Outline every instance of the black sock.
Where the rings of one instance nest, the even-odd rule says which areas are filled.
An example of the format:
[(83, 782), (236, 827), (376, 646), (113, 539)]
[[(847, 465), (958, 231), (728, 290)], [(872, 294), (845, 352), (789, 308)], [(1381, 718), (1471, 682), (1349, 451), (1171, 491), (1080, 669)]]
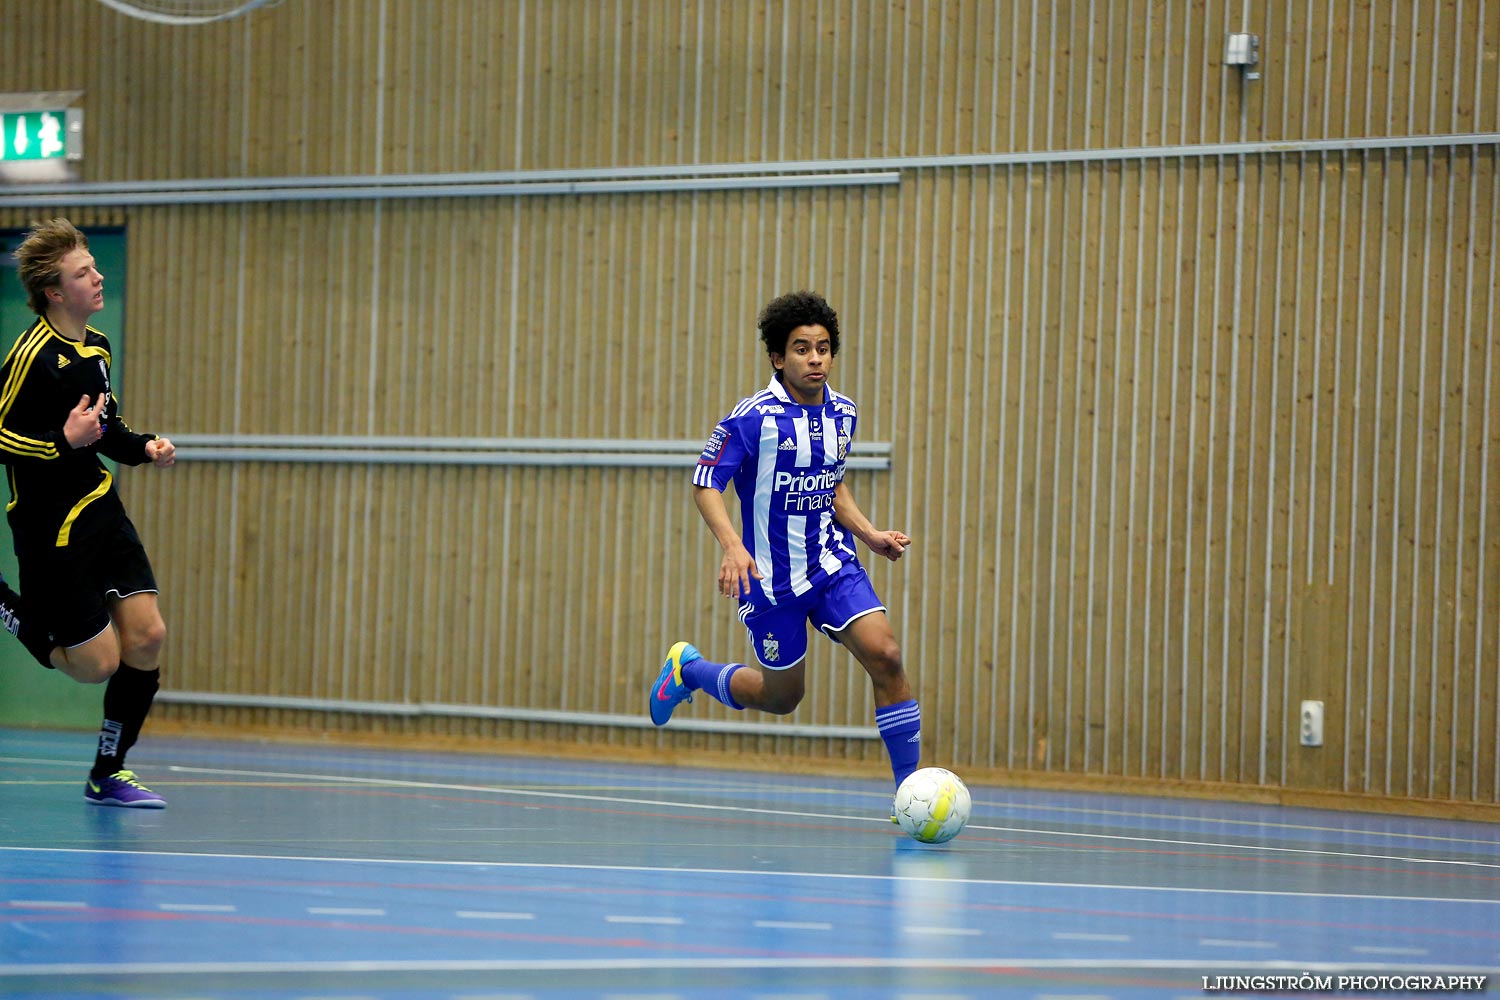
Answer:
[(159, 686), (160, 670), (143, 671), (133, 668), (122, 662), (107, 683), (104, 696), (104, 718), (101, 728), (97, 754), (91, 775), (96, 781), (123, 769), (126, 754), (137, 740)]
[(25, 608), (21, 596), (0, 577), (0, 626), (17, 638), (34, 658), (46, 668), (52, 669), (50, 654), (55, 645), (50, 634), (38, 625), (29, 610)]

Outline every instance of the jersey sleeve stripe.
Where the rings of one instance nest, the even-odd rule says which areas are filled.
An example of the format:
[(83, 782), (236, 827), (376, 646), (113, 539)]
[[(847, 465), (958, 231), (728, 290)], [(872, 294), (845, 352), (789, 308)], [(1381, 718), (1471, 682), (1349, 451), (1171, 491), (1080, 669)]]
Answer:
[(18, 343), (7, 360), (11, 367), (3, 389), (0, 393), (0, 422), (8, 413), (28, 369), (47, 337), (46, 330), (39, 325), (33, 327)]
[(2, 426), (11, 409), (32, 363), (48, 336), (45, 327), (39, 322), (27, 336), (28, 341), (22, 353), (18, 355), (13, 354), (11, 371), (0, 397), (0, 449), (17, 455), (50, 459), (58, 457), (57, 449), (52, 443), (24, 436)]
[(37, 331), (39, 323), (35, 323), (24, 332), (17, 339), (6, 355), (5, 361), (9, 362), (27, 348)]
[(732, 410), (727, 419), (743, 416), (754, 406), (768, 402), (775, 402), (775, 396), (768, 391), (764, 390), (750, 397), (744, 399)]
[(0, 427), (0, 450), (20, 456), (27, 456), (48, 459), (54, 458), (58, 456), (57, 448), (52, 444), (25, 437)]

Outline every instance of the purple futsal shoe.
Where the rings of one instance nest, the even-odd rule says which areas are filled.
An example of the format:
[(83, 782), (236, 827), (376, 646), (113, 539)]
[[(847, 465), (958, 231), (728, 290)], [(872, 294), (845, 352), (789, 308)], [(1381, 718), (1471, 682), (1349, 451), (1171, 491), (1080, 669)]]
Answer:
[(136, 808), (165, 808), (165, 799), (141, 783), (131, 770), (122, 770), (97, 781), (90, 777), (86, 783), (85, 798), (89, 803), (97, 805)]

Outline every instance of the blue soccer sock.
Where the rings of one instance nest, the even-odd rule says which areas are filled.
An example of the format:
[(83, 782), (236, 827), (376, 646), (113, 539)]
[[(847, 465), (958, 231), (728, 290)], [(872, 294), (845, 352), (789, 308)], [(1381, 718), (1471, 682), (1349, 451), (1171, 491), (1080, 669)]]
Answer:
[(887, 747), (896, 787), (918, 768), (921, 750), (920, 735), (921, 721), (919, 703), (913, 699), (876, 709), (876, 721), (881, 737)]
[(735, 672), (745, 667), (739, 663), (721, 664), (701, 659), (682, 665), (682, 675), (684, 684), (691, 690), (702, 690), (721, 703), (735, 710), (743, 710), (744, 707), (735, 700), (730, 692), (730, 680)]

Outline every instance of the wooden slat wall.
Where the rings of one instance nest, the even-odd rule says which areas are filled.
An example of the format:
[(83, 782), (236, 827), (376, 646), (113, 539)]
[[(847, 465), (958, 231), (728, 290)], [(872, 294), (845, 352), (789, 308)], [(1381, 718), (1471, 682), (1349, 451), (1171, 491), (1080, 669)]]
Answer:
[[(899, 188), (154, 207), (70, 213), (87, 223), (129, 225), (129, 413), (137, 426), (170, 432), (692, 438), (766, 377), (752, 325), (763, 299), (790, 286), (820, 287), (840, 309), (849, 335), (836, 384), (863, 404), (862, 437), (895, 443), (894, 471), (851, 476), (867, 512), (919, 539), (907, 561), (874, 567), (923, 699), (929, 759), (965, 768), (1229, 783), (1497, 803), (1500, 564), (1495, 146), (906, 169)], [(85, 89), (89, 180), (471, 171), (1078, 149), (1500, 131), (1500, 3), (1059, 3), (798, 3), (287, 1), (243, 19), (187, 30), (138, 24), (85, 0), (0, 8), (0, 34), (43, 39), (6, 65), (4, 90)], [(184, 464), (168, 475), (128, 471), (121, 479), (166, 587), (171, 685), (183, 690), (636, 713), (644, 678), (667, 641), (685, 635), (724, 657), (743, 653), (743, 630), (711, 592), (715, 552), (686, 497), (685, 475), (668, 471)], [(166, 717), (313, 728), (497, 736), (858, 759), (879, 773), (879, 744), (507, 722), (162, 706)], [(846, 654), (816, 642), (802, 723), (870, 724), (868, 687)], [(1219, 64), (1226, 30), (1260, 33), (1263, 79), (1249, 84)], [(1327, 747), (1297, 747), (1295, 710), (1304, 697), (1328, 703)], [(0, 225), (16, 226), (39, 213), (9, 208)]]

